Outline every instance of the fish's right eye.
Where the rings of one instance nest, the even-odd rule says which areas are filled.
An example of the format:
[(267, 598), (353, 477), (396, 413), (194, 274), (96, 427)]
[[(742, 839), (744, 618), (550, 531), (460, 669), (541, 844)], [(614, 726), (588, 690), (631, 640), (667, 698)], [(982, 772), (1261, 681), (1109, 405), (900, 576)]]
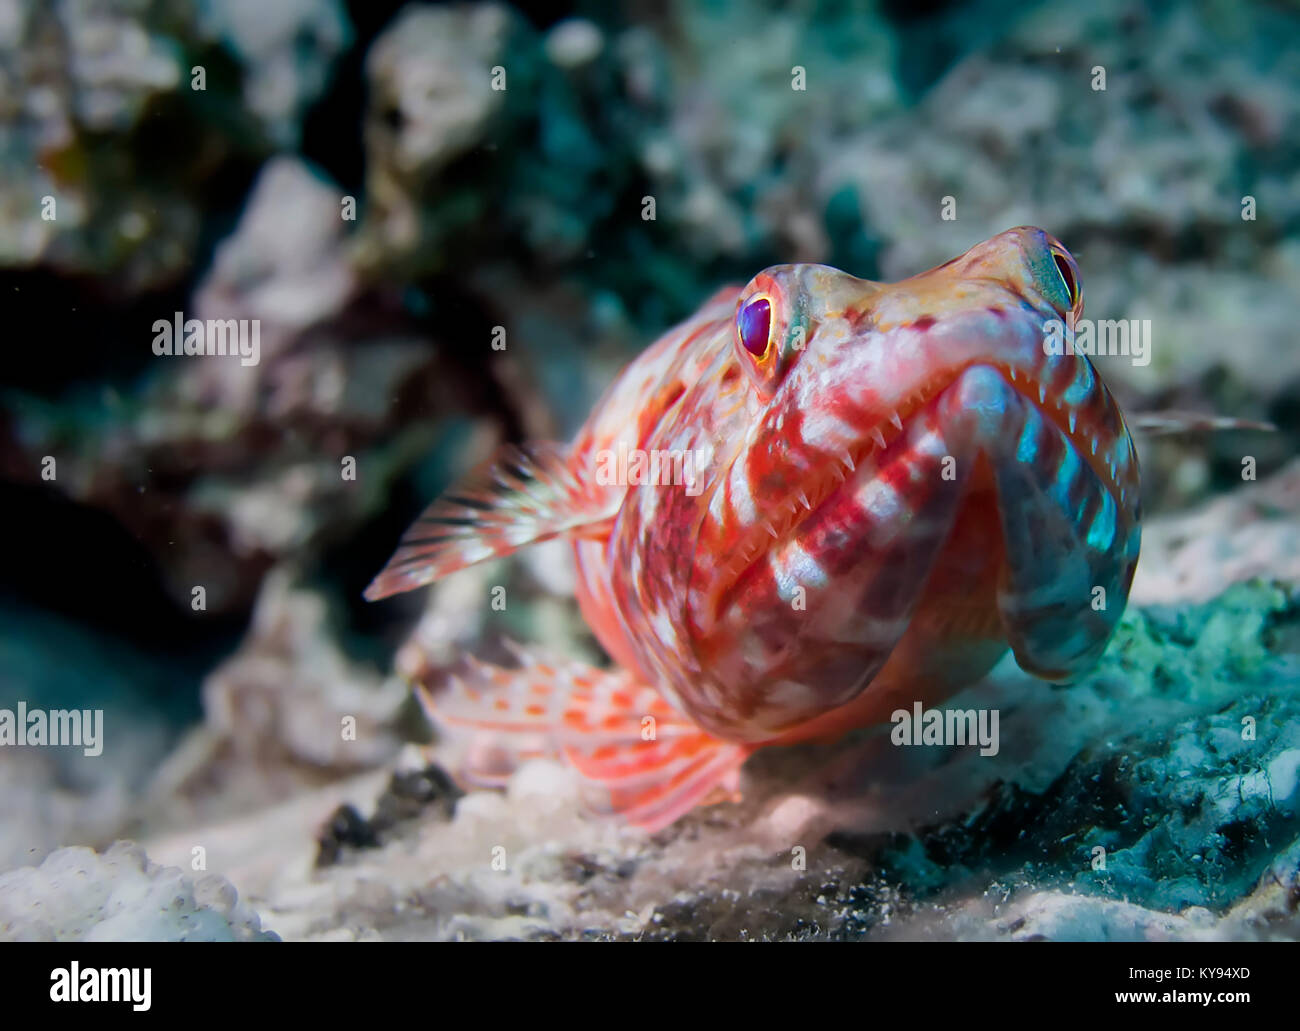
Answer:
[(790, 298), (785, 266), (758, 273), (738, 296), (733, 322), (733, 351), (753, 384), (764, 398), (772, 395), (791, 364), (789, 337)]
[(736, 319), (738, 336), (744, 349), (760, 360), (765, 356), (771, 345), (772, 307), (770, 299), (762, 295), (758, 295), (746, 302), (739, 312)]

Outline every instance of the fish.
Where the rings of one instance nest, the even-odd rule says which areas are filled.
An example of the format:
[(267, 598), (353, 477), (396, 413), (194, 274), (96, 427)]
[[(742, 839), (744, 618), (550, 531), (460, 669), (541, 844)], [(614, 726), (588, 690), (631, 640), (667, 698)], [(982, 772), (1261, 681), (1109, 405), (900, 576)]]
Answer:
[(473, 660), (442, 690), (416, 685), (434, 721), (476, 735), (460, 777), (466, 784), (499, 785), (523, 761), (544, 755), (574, 767), (593, 807), (653, 833), (700, 805), (739, 799), (740, 767), (759, 748), (834, 740), (851, 730), (885, 723), (893, 711), (938, 703), (985, 675), (1010, 650), (1020, 668), (1045, 681), (1068, 681), (1098, 662), (1124, 610), (1141, 548), (1139, 459), (1123, 415), (1087, 354), (1051, 354), (1043, 342), (1049, 322), (1074, 326), (1084, 308), (1077, 261), (1059, 241), (1037, 227), (1021, 226), (996, 235), (936, 268), (892, 284), (861, 279), (826, 265), (803, 263), (767, 267), (742, 288), (726, 287), (625, 366), (572, 441), (507, 445), (488, 469), (438, 498), (410, 528), (365, 593), (370, 601), (426, 585), (467, 566), (557, 537), (572, 545), (580, 612), (612, 663), (606, 668), (516, 645), (516, 668)]

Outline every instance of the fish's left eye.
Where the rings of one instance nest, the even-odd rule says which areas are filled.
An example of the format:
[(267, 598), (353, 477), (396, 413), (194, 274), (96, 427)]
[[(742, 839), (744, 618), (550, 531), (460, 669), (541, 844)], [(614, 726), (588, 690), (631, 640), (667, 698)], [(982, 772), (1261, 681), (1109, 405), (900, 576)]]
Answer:
[(757, 358), (762, 358), (769, 349), (771, 333), (771, 303), (768, 298), (760, 296), (751, 300), (742, 308), (737, 317), (737, 330), (740, 341), (746, 350)]
[(1064, 255), (1053, 249), (1052, 256), (1068, 297), (1070, 307), (1074, 308), (1078, 304), (1079, 296), (1079, 290), (1078, 283), (1073, 271), (1070, 260)]

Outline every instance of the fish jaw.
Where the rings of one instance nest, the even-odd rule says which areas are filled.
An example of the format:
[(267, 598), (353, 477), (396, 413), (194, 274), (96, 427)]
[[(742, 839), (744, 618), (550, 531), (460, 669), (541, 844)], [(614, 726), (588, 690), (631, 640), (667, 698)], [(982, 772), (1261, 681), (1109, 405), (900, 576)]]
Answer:
[[(988, 524), (998, 533), (998, 500), (990, 478), (961, 478), (961, 488), (914, 481), (944, 476), (942, 455), (927, 454), (926, 432), (937, 401), (972, 369), (986, 370), (1038, 417), (1037, 430), (1050, 436), (1061, 468), (1089, 470), (1110, 497), (1126, 534), (1137, 526), (1137, 462), (1123, 418), (1085, 355), (1053, 355), (1044, 345), (1046, 323), (1078, 318), (1082, 299), (1033, 289), (1033, 262), (1041, 270), (1060, 246), (1039, 230), (1019, 229), (1003, 234), (942, 267), (889, 287), (816, 268), (807, 347), (759, 410), (742, 444), (711, 488), (697, 537), (687, 600), (687, 623), (697, 667), (711, 682), (704, 692), (683, 685), (678, 701), (712, 733), (748, 740), (788, 734), (800, 724), (849, 705), (874, 679), (917, 614), (956, 513), (973, 503), (989, 510)], [(993, 565), (977, 571), (990, 602), (1003, 571)], [(995, 618), (978, 632), (990, 640), (1009, 636)], [(786, 275), (790, 290), (807, 289), (808, 271)], [(979, 640), (954, 642), (954, 647), (984, 647)], [(964, 590), (980, 593), (968, 577)]]

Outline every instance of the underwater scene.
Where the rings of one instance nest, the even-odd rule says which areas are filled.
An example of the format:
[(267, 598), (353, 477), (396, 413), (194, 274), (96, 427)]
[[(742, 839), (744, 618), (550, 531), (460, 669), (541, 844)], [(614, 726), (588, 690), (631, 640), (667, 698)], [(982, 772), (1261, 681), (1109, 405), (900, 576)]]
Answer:
[(1290, 0), (718, 0), (430, 3), (383, 0), (0, 0), (0, 473), (6, 544), (0, 575), (0, 941), (1296, 941), (1300, 925), (1300, 6)]

